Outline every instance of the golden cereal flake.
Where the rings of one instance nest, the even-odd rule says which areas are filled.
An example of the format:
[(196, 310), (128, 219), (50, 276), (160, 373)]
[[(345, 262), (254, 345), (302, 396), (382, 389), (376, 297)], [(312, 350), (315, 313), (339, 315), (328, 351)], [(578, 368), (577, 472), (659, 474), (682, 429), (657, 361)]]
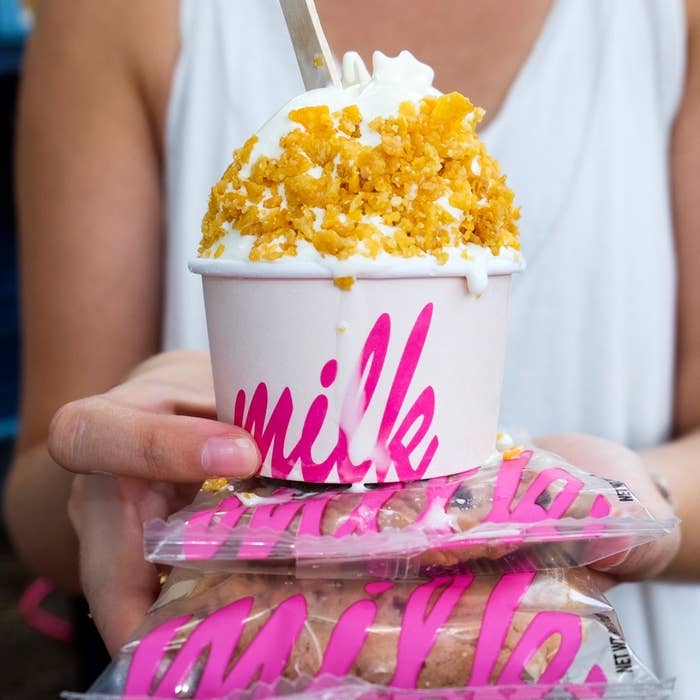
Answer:
[(515, 446), (508, 449), (503, 452), (503, 459), (506, 461), (516, 459), (524, 452), (524, 448), (520, 446)]
[(382, 252), (404, 258), (432, 255), (440, 264), (448, 260), (448, 249), (472, 243), (489, 248), (496, 255), (504, 245), (519, 250), (518, 207), (496, 160), (489, 155), (475, 132), (483, 112), (458, 92), (436, 97), (426, 97), (419, 103), (403, 102), (396, 117), (373, 119), (366, 128), (379, 136), (378, 145), (367, 145), (360, 140), (362, 115), (357, 104), (332, 113), (327, 105), (300, 108), (289, 112), (289, 119), (298, 125), (280, 139), (280, 158), (258, 157), (251, 165), (249, 177), (241, 178), (242, 167), (249, 162), (257, 137), (252, 137), (233, 156), (233, 162), (211, 192), (209, 207), (203, 221), (199, 254), (208, 256), (230, 227), (255, 239), (248, 258), (256, 262), (296, 256), (299, 241), (311, 244), (320, 254), (345, 259), (357, 254), (374, 259)]
[(209, 479), (204, 482), (202, 486), (202, 490), (206, 492), (211, 493), (217, 492), (225, 488), (228, 484), (228, 479), (221, 477), (223, 478), (215, 478)]
[(333, 281), (336, 286), (342, 290), (349, 291), (353, 286), (355, 282), (355, 278), (351, 276), (343, 276), (339, 277), (335, 277)]

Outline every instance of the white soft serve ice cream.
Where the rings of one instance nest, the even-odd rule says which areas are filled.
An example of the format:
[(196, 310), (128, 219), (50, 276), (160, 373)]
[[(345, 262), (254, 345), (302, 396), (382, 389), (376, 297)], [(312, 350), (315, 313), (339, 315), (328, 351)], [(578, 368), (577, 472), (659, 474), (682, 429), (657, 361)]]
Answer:
[(291, 101), (236, 152), (233, 161), (212, 192), (208, 211), (203, 220), (200, 257), (237, 262), (233, 267), (255, 268), (255, 275), (332, 276), (340, 287), (349, 288), (356, 277), (466, 275), (471, 293), (483, 293), (489, 274), (514, 272), (522, 267), (516, 221), (520, 213), (496, 161), (486, 151), (474, 129), (484, 113), (458, 93), (443, 95), (432, 86), (433, 70), (405, 51), (393, 59), (375, 52), (371, 77), (358, 54), (346, 53), (343, 62), (343, 88), (330, 87), (306, 92)]

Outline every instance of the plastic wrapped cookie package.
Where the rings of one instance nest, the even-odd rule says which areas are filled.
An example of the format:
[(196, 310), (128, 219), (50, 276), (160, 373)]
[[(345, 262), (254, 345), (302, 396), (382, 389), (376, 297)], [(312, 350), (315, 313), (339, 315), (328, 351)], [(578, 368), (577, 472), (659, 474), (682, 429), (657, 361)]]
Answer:
[(87, 695), (69, 697), (89, 699), (197, 698), (202, 700), (269, 697), (283, 694), (301, 698), (347, 697), (444, 698), (630, 698), (665, 698), (670, 688), (644, 667), (626, 644), (613, 609), (585, 570), (505, 573), (493, 576), (454, 575), (421, 582), (300, 580), (276, 576), (199, 574), (176, 569), (143, 625)]
[[(378, 686), (353, 678), (336, 679), (331, 677), (320, 677), (312, 683), (307, 679), (301, 679), (297, 682), (281, 681), (271, 686), (261, 683), (253, 690), (235, 692), (217, 700), (256, 700), (271, 697), (284, 697), (288, 700), (374, 700), (381, 698), (388, 700), (583, 700), (604, 698), (608, 700), (672, 700), (673, 681), (636, 682), (625, 686), (610, 686), (604, 683), (594, 683), (577, 686), (571, 683), (568, 687), (553, 687), (547, 684), (534, 684), (526, 686), (498, 686), (475, 688), (418, 690), (403, 690)], [(149, 696), (128, 696), (110, 693), (78, 693), (64, 692), (61, 697), (65, 700), (150, 700)]]
[(482, 573), (581, 566), (665, 535), (676, 526), (676, 519), (657, 521), (622, 483), (584, 473), (554, 454), (540, 450), (515, 448), (485, 465), (454, 476), (413, 482), (345, 487), (287, 482), (258, 478), (239, 483), (223, 481), (206, 486), (191, 505), (163, 521), (151, 521), (145, 528), (145, 555), (151, 562), (215, 571), (292, 574), (302, 578), (375, 577), (393, 579), (423, 578), (458, 572)]

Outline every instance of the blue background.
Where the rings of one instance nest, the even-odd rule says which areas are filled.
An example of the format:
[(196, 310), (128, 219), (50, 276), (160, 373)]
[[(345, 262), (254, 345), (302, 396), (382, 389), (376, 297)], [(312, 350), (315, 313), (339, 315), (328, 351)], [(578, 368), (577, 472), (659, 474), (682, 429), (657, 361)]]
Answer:
[(19, 366), (18, 300), (16, 264), (16, 231), (12, 184), (14, 119), (18, 79), (17, 75), (21, 62), (22, 49), (29, 26), (29, 17), (18, 0), (0, 0), (0, 444), (0, 452), (4, 458), (1, 466), (3, 475), (6, 469), (11, 440), (14, 436), (17, 426), (17, 406)]

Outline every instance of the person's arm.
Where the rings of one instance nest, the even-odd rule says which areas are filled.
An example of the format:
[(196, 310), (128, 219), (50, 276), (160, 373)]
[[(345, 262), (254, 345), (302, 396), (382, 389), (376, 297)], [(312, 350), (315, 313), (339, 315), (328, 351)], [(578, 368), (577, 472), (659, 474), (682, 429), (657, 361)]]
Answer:
[(120, 0), (43, 0), (28, 54), (20, 108), (18, 174), (23, 292), (23, 362), (22, 421), (16, 457), (5, 490), (5, 517), (16, 548), (30, 567), (66, 587), (83, 590), (107, 647), (114, 653), (138, 624), (158, 592), (156, 569), (143, 559), (142, 522), (166, 516), (192, 498), (192, 485), (214, 475), (248, 476), (257, 470), (260, 457), (253, 440), (241, 429), (216, 421), (209, 355), (180, 350), (151, 357), (159, 346), (161, 270), (161, 148), (170, 82), (178, 47), (177, 4), (171, 0), (125, 3)]
[(158, 349), (161, 241), (160, 119), (152, 106), (159, 96), (152, 80), (140, 70), (142, 45), (154, 55), (152, 74), (173, 65), (177, 51), (176, 4), (171, 2), (127, 3), (116, 0), (43, 0), (39, 5), (36, 26), (27, 50), (19, 106), (17, 172), (20, 239), (23, 366), (20, 432), (14, 461), (5, 490), (5, 517), (18, 552), (31, 568), (66, 586), (77, 587), (77, 541), (65, 512), (72, 476), (52, 462), (45, 448), (49, 423), (56, 409), (70, 400), (106, 390), (122, 380), (133, 367)]
[(700, 509), (697, 504), (700, 493), (700, 275), (697, 270), (700, 259), (700, 212), (697, 205), (700, 192), (700, 49), (700, 1), (687, 0), (689, 36), (688, 71), (684, 98), (675, 126), (672, 153), (672, 168), (678, 271), (678, 336), (675, 418), (676, 440), (644, 453), (643, 459), (667, 479), (681, 519), (683, 542), (678, 555), (666, 572), (668, 577), (700, 579)]
[(538, 439), (539, 444), (561, 454), (581, 468), (625, 481), (645, 505), (659, 518), (672, 515), (672, 509), (649, 477), (649, 469), (666, 480), (677, 513), (682, 521), (680, 539), (678, 533), (638, 548), (623, 556), (617, 556), (592, 566), (604, 570), (618, 580), (639, 580), (658, 576), (675, 580), (700, 580), (700, 509), (697, 504), (700, 493), (700, 275), (696, 269), (700, 258), (700, 212), (696, 209), (700, 189), (700, 25), (700, 0), (686, 0), (688, 25), (688, 67), (683, 101), (675, 123), (672, 146), (673, 199), (678, 267), (677, 350), (675, 404), (675, 440), (637, 454), (614, 443), (583, 435), (554, 435)]

